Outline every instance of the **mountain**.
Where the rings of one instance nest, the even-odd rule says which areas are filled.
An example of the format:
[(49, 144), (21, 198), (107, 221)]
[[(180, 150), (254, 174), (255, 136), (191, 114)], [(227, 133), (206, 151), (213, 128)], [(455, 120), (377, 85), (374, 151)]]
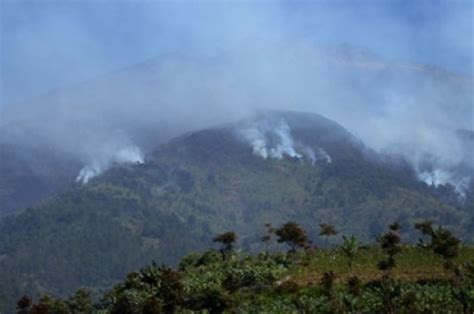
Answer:
[[(144, 154), (152, 152), (155, 147), (187, 131), (207, 128), (220, 123), (228, 123), (245, 117), (255, 110), (293, 110), (315, 112), (331, 117), (362, 138), (368, 146), (379, 149), (404, 136), (409, 143), (405, 157), (416, 155), (412, 150), (432, 153), (431, 159), (445, 161), (443, 153), (450, 149), (458, 153), (452, 146), (451, 138), (445, 139), (437, 134), (432, 137), (439, 141), (443, 138), (447, 143), (426, 146), (414, 141), (426, 138), (424, 132), (442, 129), (443, 135), (462, 128), (472, 133), (473, 76), (454, 73), (443, 69), (415, 63), (386, 60), (368, 51), (346, 45), (334, 46), (322, 46), (304, 40), (290, 45), (265, 41), (250, 44), (216, 56), (189, 56), (177, 54), (163, 55), (73, 86), (59, 88), (29, 100), (3, 106), (0, 122), (0, 152), (3, 166), (0, 170), (0, 215), (20, 210), (60, 191), (74, 182), (82, 168), (94, 164), (103, 171), (115, 161), (117, 153), (132, 146)], [(437, 180), (428, 174), (427, 178), (433, 182)], [(23, 178), (32, 178), (25, 185)], [(467, 150), (468, 158), (473, 150)], [(434, 151), (433, 146), (443, 152)]]
[[(24, 293), (35, 295), (46, 292), (63, 296), (80, 287), (86, 287), (96, 292), (111, 286), (129, 272), (153, 261), (174, 264), (186, 253), (207, 249), (216, 234), (230, 229), (242, 236), (238, 245), (251, 250), (258, 249), (265, 222), (277, 225), (294, 219), (307, 229), (311, 238), (318, 244), (317, 227), (319, 223), (331, 223), (346, 234), (354, 234), (364, 241), (371, 240), (383, 230), (387, 224), (396, 221), (406, 226), (423, 219), (430, 219), (456, 231), (465, 241), (474, 241), (474, 224), (471, 194), (467, 194), (468, 199), (463, 206), (452, 186), (429, 186), (418, 180), (413, 169), (403, 160), (380, 155), (370, 149), (340, 125), (317, 114), (273, 111), (259, 114), (254, 117), (234, 123), (187, 133), (158, 146), (144, 157), (143, 162), (118, 164), (84, 184), (78, 183), (16, 215), (3, 218), (0, 222), (0, 291), (1, 309), (5, 309)], [(407, 240), (417, 238), (408, 227), (401, 234)]]

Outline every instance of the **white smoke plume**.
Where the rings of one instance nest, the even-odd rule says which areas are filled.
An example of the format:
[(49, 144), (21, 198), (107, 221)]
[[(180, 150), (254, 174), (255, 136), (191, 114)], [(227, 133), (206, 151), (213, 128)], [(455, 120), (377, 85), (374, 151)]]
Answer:
[(275, 123), (268, 121), (258, 121), (249, 127), (239, 130), (245, 139), (249, 142), (253, 149), (253, 153), (265, 159), (269, 157), (278, 159), (282, 159), (284, 155), (291, 157), (302, 158), (301, 154), (297, 153), (294, 147), (293, 139), (290, 133), (289, 127), (283, 119)]
[(76, 182), (81, 182), (85, 184), (87, 184), (89, 181), (91, 179), (98, 175), (102, 172), (101, 166), (97, 163), (93, 163), (93, 164), (86, 166), (80, 170), (80, 171), (76, 179)]
[[(400, 155), (412, 165), (419, 180), (434, 186), (449, 184), (453, 185), (462, 198), (473, 175), (474, 163), (472, 156), (472, 144), (461, 140), (456, 134), (456, 128), (464, 126), (460, 123), (467, 119), (456, 115), (455, 109), (450, 116), (447, 112), (431, 113), (424, 107), (429, 100), (435, 103), (436, 99), (419, 99), (401, 94), (389, 93), (385, 100), (384, 108), (378, 114), (373, 116), (357, 128), (362, 138), (376, 150), (393, 155)], [(469, 122), (466, 122), (465, 128), (469, 129)], [(467, 120), (471, 119), (468, 115)]]
[(301, 150), (304, 156), (310, 161), (311, 165), (315, 165), (317, 158), (315, 153), (313, 149), (307, 146), (303, 146), (300, 150)]
[(275, 122), (271, 120), (263, 120), (257, 121), (248, 126), (239, 129), (240, 134), (252, 147), (254, 154), (265, 159), (270, 158), (281, 159), (285, 156), (302, 160), (304, 156), (313, 166), (318, 161), (323, 161), (327, 163), (331, 163), (331, 157), (323, 149), (318, 148), (316, 152), (310, 147), (300, 143), (296, 143), (292, 137), (290, 128), (284, 119), (281, 119)]
[(471, 181), (471, 177), (466, 175), (464, 176), (460, 176), (455, 173), (451, 171), (440, 169), (435, 169), (431, 171), (423, 171), (418, 173), (418, 178), (423, 181), (429, 185), (432, 185), (437, 187), (441, 185), (451, 184), (459, 194), (462, 200), (465, 196), (465, 191), (466, 191)]
[(290, 131), (288, 124), (284, 120), (280, 120), (273, 130), (274, 134), (276, 135), (277, 141), (276, 147), (269, 148), (270, 156), (277, 159), (282, 159), (284, 155), (288, 155), (289, 157), (301, 159), (302, 155), (297, 152), (294, 147), (294, 142), (292, 137)]
[(131, 144), (107, 143), (101, 147), (94, 155), (90, 156), (90, 162), (84, 167), (80, 171), (76, 179), (76, 182), (81, 182), (87, 184), (92, 179), (108, 169), (115, 164), (124, 164), (129, 163), (136, 164), (140, 164), (144, 163), (144, 159), (143, 154), (139, 148)]
[(316, 160), (321, 160), (327, 163), (331, 163), (332, 161), (332, 159), (330, 155), (324, 150), (322, 148), (318, 148), (316, 157), (317, 156)]

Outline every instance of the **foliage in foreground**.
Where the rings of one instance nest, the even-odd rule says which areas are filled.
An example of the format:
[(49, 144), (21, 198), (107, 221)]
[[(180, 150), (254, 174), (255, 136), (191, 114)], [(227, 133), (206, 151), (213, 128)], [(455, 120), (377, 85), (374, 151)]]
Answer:
[[(439, 312), (472, 313), (474, 306), (474, 248), (462, 247), (456, 237), (446, 229), (433, 227), (429, 222), (415, 226), (430, 240), (417, 246), (401, 245), (398, 233), (400, 228), (399, 224), (392, 224), (387, 232), (378, 238), (378, 246), (362, 247), (355, 237), (346, 238), (339, 249), (319, 250), (301, 242), (304, 232), (296, 223), (292, 222), (274, 231), (280, 240), (297, 239), (296, 244), (289, 240), (289, 253), (274, 253), (264, 252), (257, 255), (251, 255), (235, 250), (233, 246), (236, 236), (232, 231), (214, 238), (224, 246), (220, 251), (210, 250), (201, 254), (190, 254), (182, 259), (177, 270), (154, 263), (128, 275), (124, 281), (116, 285), (99, 300), (93, 303), (87, 291), (81, 290), (66, 300), (43, 296), (36, 305), (26, 295), (18, 301), (18, 313), (220, 313), (355, 313), (366, 312), (389, 313), (414, 313)], [(282, 232), (282, 230), (299, 232)]]

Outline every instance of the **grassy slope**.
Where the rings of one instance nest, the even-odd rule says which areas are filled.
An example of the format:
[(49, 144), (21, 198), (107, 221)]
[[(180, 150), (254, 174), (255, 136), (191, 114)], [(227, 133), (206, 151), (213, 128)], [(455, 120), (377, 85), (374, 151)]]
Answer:
[[(300, 285), (302, 286), (319, 282), (324, 272), (333, 271), (339, 275), (335, 282), (344, 283), (351, 276), (357, 276), (364, 282), (368, 282), (379, 279), (384, 273), (377, 268), (377, 261), (383, 260), (383, 254), (379, 248), (373, 247), (368, 247), (360, 251), (355, 259), (352, 271), (350, 271), (347, 265), (348, 259), (340, 250), (329, 251), (325, 250), (317, 252), (314, 256), (302, 261), (300, 264), (294, 266), (289, 272), (290, 276)], [(404, 246), (402, 250), (396, 257), (397, 265), (392, 274), (395, 279), (405, 282), (414, 282), (422, 280), (448, 280), (452, 278), (452, 271), (446, 270), (443, 266), (443, 262), (441, 258), (428, 251), (412, 246)], [(468, 262), (474, 262), (474, 248), (469, 246), (465, 246), (460, 249), (460, 254), (455, 260), (456, 263), (461, 264)]]
[[(378, 247), (371, 246), (360, 250), (356, 257), (353, 270), (349, 271), (346, 258), (339, 249), (295, 253), (289, 254), (275, 253), (271, 254), (263, 253), (251, 256), (241, 252), (233, 252), (223, 261), (220, 254), (213, 250), (200, 254), (190, 254), (181, 260), (179, 270), (173, 277), (178, 278), (182, 285), (182, 290), (174, 288), (173, 296), (182, 295), (183, 301), (175, 310), (179, 313), (190, 313), (194, 310), (201, 313), (204, 308), (211, 312), (280, 313), (326, 313), (355, 311), (360, 312), (384, 312), (384, 302), (381, 285), (383, 273), (377, 269), (376, 264), (384, 256)], [(467, 272), (462, 285), (452, 285), (456, 280), (452, 271), (444, 268), (440, 257), (427, 250), (412, 246), (404, 246), (396, 258), (396, 266), (391, 276), (390, 291), (401, 290), (391, 298), (397, 313), (432, 312), (462, 312), (462, 305), (453, 293), (464, 287), (465, 300), (474, 310), (474, 274)], [(168, 293), (158, 287), (179, 287), (174, 285), (164, 285), (160, 275), (160, 266), (151, 265), (131, 274), (103, 296), (102, 301), (95, 306), (94, 313), (141, 312), (151, 303), (156, 312), (167, 300), (163, 298), (163, 293)], [(454, 259), (454, 265), (463, 265), (474, 262), (474, 248), (465, 246), (460, 249), (460, 255)], [(356, 294), (347, 287), (348, 278), (358, 276), (360, 283), (360, 293)], [(334, 272), (335, 278), (332, 288), (325, 288), (321, 281), (325, 272)]]

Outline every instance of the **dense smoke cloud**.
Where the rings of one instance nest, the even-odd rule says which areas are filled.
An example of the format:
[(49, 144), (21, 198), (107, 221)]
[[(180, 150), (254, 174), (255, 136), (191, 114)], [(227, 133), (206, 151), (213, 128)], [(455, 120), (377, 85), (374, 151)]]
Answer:
[(258, 119), (254, 120), (248, 125), (239, 126), (236, 131), (238, 136), (243, 138), (252, 148), (254, 154), (265, 159), (269, 158), (280, 159), (284, 158), (285, 156), (298, 159), (308, 161), (313, 165), (317, 162), (331, 163), (332, 159), (322, 148), (317, 148), (316, 153), (313, 148), (308, 146), (303, 143), (294, 141), (290, 128), (285, 120), (281, 118), (276, 120), (268, 117)]
[(131, 144), (126, 145), (115, 143), (107, 143), (99, 146), (99, 151), (95, 151), (90, 157), (85, 167), (81, 169), (76, 179), (77, 182), (87, 183), (91, 179), (102, 173), (115, 163), (119, 164), (132, 163), (138, 163), (140, 164), (144, 162), (143, 154), (139, 148)]
[[(361, 8), (347, 4), (332, 5), (328, 3), (292, 5), (288, 2), (256, 3), (201, 3), (171, 4), (140, 2), (115, 6), (109, 3), (89, 2), (82, 6), (75, 4), (42, 7), (30, 27), (2, 27), (12, 36), (23, 36), (20, 47), (3, 42), (4, 56), (19, 55), (22, 60), (3, 58), (4, 68), (15, 74), (5, 83), (8, 99), (21, 99), (13, 93), (25, 81), (25, 90), (37, 92), (35, 76), (54, 64), (54, 70), (44, 80), (66, 85), (97, 75), (100, 68), (104, 73), (115, 67), (125, 67), (120, 70), (36, 97), (30, 101), (14, 102), (3, 105), (2, 126), (12, 134), (21, 134), (13, 140), (28, 146), (40, 136), (59, 150), (76, 155), (84, 166), (77, 180), (85, 181), (117, 162), (142, 162), (144, 154), (159, 143), (183, 132), (244, 118), (256, 110), (292, 110), (316, 112), (340, 123), (377, 151), (400, 155), (410, 161), (421, 179), (430, 184), (453, 183), (459, 191), (464, 189), (474, 167), (472, 160), (472, 142), (460, 140), (458, 130), (473, 131), (472, 4), (456, 2), (429, 7), (418, 5), (403, 9), (403, 5), (359, 3)], [(325, 153), (295, 149), (283, 124), (272, 127), (280, 139), (279, 146), (270, 148), (260, 139), (252, 142), (254, 150), (264, 156), (301, 155), (316, 159)], [(121, 25), (123, 13), (130, 17), (133, 32), (126, 32), (127, 24)], [(113, 41), (102, 34), (124, 35), (128, 42)], [(420, 62), (431, 63), (462, 72), (421, 65)], [(19, 11), (33, 4), (22, 1)], [(146, 58), (152, 58), (129, 67), (124, 66)], [(470, 170), (461, 176), (459, 166)], [(56, 46), (61, 53), (52, 53)], [(105, 44), (112, 43), (110, 50)]]

